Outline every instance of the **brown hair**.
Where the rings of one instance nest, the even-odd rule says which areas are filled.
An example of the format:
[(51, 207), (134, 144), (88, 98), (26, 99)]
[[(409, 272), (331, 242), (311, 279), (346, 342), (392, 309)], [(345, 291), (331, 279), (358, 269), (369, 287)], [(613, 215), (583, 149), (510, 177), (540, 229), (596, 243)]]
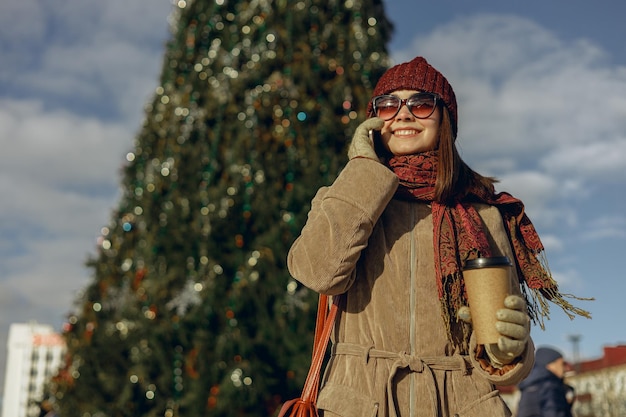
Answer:
[(437, 177), (435, 185), (435, 200), (441, 203), (448, 203), (458, 199), (459, 200), (470, 194), (474, 194), (480, 196), (490, 195), (494, 193), (494, 185), (497, 181), (496, 178), (483, 176), (472, 170), (462, 159), (456, 147), (455, 140), (456, 142), (455, 130), (452, 125), (450, 114), (446, 106), (441, 106), (441, 116), (439, 130), (439, 144), (438, 146), (439, 158)]

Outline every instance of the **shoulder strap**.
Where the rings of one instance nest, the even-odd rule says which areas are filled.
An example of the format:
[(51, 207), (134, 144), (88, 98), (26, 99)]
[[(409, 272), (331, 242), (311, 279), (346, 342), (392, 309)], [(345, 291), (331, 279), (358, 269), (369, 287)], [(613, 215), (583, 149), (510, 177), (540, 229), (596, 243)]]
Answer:
[(333, 296), (333, 303), (329, 310), (328, 303), (328, 296), (320, 294), (317, 314), (316, 325), (312, 355), (312, 361), (303, 389), (301, 397), (301, 401), (309, 401), (315, 405), (319, 389), (320, 376), (321, 368), (324, 358), (337, 313), (341, 296)]

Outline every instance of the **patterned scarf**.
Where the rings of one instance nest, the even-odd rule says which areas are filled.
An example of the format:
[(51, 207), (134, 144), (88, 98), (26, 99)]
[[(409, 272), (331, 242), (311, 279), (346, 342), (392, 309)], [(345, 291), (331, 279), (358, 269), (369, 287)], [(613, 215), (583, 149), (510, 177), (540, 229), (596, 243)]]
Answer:
[(513, 250), (518, 274), (523, 294), (528, 305), (528, 312), (532, 320), (544, 329), (544, 319), (549, 317), (549, 307), (547, 301), (551, 301), (561, 307), (571, 319), (576, 315), (591, 317), (587, 311), (572, 306), (565, 298), (581, 299), (568, 294), (561, 294), (548, 268), (543, 246), (533, 225), (525, 213), (523, 203), (507, 193), (473, 194), (447, 205), (434, 201), (435, 180), (437, 175), (438, 155), (437, 150), (414, 155), (393, 157), (386, 163), (399, 178), (400, 182), (396, 196), (402, 199), (421, 201), (432, 204), (434, 251), (435, 257), (434, 262), (439, 296), (450, 340), (458, 346), (465, 346), (469, 337), (469, 327), (456, 319), (458, 309), (467, 303), (462, 273), (465, 262), (472, 259), (491, 256), (492, 252), (479, 215), (472, 203), (483, 203), (496, 206), (502, 215)]

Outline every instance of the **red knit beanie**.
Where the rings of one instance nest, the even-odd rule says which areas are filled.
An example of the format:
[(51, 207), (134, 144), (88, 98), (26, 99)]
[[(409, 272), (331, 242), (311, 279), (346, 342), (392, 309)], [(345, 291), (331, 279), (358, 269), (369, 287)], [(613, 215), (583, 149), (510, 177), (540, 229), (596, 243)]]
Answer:
[[(379, 80), (373, 92), (373, 97), (390, 93), (399, 90), (416, 90), (434, 93), (440, 97), (446, 106), (450, 114), (452, 127), (455, 137), (457, 132), (457, 104), (455, 95), (451, 86), (443, 75), (426, 61), (423, 57), (416, 57), (411, 61), (396, 65), (388, 69)], [(371, 100), (368, 106), (368, 115), (372, 116), (373, 110)]]

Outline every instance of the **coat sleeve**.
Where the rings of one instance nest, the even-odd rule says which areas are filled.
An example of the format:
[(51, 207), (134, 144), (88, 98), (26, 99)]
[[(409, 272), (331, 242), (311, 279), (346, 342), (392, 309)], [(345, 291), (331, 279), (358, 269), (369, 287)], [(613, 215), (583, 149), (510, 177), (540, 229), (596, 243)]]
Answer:
[(534, 363), (534, 345), (533, 340), (529, 337), (528, 341), (524, 350), (518, 359), (511, 364), (507, 365), (502, 369), (496, 368), (490, 365), (487, 359), (479, 359), (482, 355), (478, 352), (482, 351), (481, 347), (476, 343), (475, 335), (472, 334), (470, 342), (470, 360), (476, 372), (482, 374), (485, 379), (489, 380), (492, 384), (500, 386), (516, 385), (529, 375)]
[(341, 294), (349, 288), (354, 280), (354, 269), (362, 251), (366, 246), (374, 226), (397, 189), (398, 181), (397, 176), (381, 163), (364, 158), (357, 158), (349, 161), (332, 186), (321, 188), (313, 199), (307, 221), (300, 234), (293, 244), (288, 254), (287, 262), (289, 271), (294, 278), (313, 290), (330, 295)]
[(541, 392), (540, 396), (541, 400), (542, 417), (571, 417), (571, 407), (567, 402), (565, 389), (566, 385), (555, 377), (554, 379), (550, 379), (549, 383), (544, 383), (541, 387)]

